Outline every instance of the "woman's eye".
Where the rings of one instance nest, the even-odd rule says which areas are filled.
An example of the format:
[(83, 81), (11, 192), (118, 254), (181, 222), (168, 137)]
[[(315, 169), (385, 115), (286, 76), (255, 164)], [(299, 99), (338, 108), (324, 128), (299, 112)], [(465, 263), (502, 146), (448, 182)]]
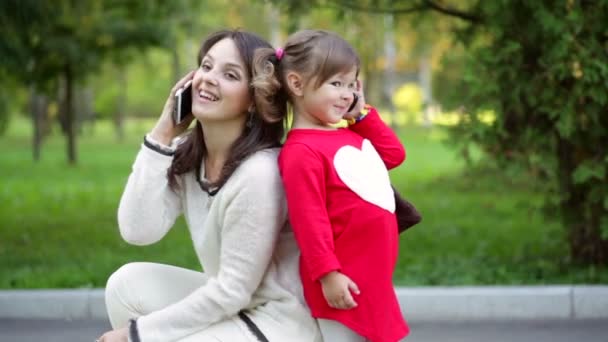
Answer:
[(341, 87), (342, 85), (342, 83), (338, 81), (335, 81), (330, 84), (337, 87)]
[(211, 69), (210, 65), (206, 64), (202, 64), (201, 67), (202, 70), (207, 71)]
[(233, 73), (226, 73), (226, 77), (233, 80), (238, 80), (238, 76)]

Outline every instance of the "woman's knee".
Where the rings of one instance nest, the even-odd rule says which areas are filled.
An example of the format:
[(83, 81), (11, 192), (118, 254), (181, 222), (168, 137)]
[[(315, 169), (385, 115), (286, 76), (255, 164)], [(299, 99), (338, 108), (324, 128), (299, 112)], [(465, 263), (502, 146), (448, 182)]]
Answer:
[(107, 281), (105, 290), (106, 294), (114, 294), (120, 292), (124, 292), (126, 287), (130, 284), (133, 284), (133, 280), (135, 279), (139, 269), (142, 263), (129, 263), (122, 266), (118, 269), (109, 277)]
[(120, 327), (126, 324), (129, 318), (133, 318), (137, 313), (137, 298), (135, 298), (137, 291), (131, 287), (136, 286), (135, 281), (137, 278), (138, 271), (141, 267), (141, 263), (130, 263), (122, 266), (113, 273), (108, 279), (105, 289), (105, 303), (108, 316), (113, 327)]

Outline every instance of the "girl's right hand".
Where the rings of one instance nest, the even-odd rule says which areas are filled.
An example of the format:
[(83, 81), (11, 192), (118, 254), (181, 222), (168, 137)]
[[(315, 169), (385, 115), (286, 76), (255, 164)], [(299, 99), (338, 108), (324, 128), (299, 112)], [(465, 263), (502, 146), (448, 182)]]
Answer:
[(195, 71), (193, 70), (187, 74), (174, 85), (165, 104), (160, 117), (150, 134), (151, 137), (162, 144), (169, 145), (174, 138), (184, 132), (195, 118), (191, 115), (178, 125), (175, 125), (173, 118), (173, 113), (175, 106), (175, 95), (176, 91), (184, 86), (187, 82), (193, 78)]
[(356, 88), (353, 94), (354, 94), (357, 101), (353, 108), (342, 117), (346, 120), (355, 119), (361, 114), (361, 112), (366, 105), (363, 89), (362, 81), (358, 79), (356, 82)]
[(353, 308), (357, 306), (357, 304), (350, 291), (358, 295), (360, 292), (356, 284), (347, 276), (337, 271), (332, 271), (321, 278), (322, 290), (325, 298), (329, 306), (335, 309), (340, 309), (345, 310)]

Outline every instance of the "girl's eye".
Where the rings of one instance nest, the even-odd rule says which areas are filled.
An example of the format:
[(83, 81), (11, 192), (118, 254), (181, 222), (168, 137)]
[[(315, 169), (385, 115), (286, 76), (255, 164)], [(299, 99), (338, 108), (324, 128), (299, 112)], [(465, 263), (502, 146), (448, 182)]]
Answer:
[(356, 83), (350, 83), (348, 86), (349, 89), (351, 90), (356, 88)]
[(330, 84), (336, 87), (341, 87), (342, 85), (343, 84), (339, 81), (335, 81)]
[(211, 68), (211, 66), (205, 63), (201, 65), (201, 69), (205, 71), (209, 71)]

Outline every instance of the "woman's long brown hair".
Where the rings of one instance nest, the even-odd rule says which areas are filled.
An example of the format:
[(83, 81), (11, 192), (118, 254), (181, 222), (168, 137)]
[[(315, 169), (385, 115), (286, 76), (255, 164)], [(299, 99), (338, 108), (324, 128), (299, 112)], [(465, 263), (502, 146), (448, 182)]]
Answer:
[[(230, 150), (229, 155), (221, 171), (219, 179), (214, 183), (199, 182), (204, 191), (212, 194), (211, 189), (218, 189), (223, 186), (242, 161), (257, 151), (267, 148), (279, 146), (285, 130), (284, 119), (284, 114), (277, 116), (270, 116), (254, 111), (250, 120), (239, 137), (233, 144)], [(207, 150), (204, 141), (204, 135), (201, 123), (197, 120), (195, 128), (186, 135), (183, 142), (178, 146), (171, 165), (168, 169), (167, 174), (169, 185), (175, 191), (178, 187), (177, 177), (194, 170), (198, 179), (202, 162), (207, 154)], [(270, 44), (255, 34), (236, 30), (224, 30), (212, 34), (203, 42), (197, 58), (198, 66), (209, 50), (218, 42), (226, 38), (232, 39), (237, 47), (243, 61), (248, 74), (248, 81), (251, 82), (253, 74), (252, 68), (255, 49), (261, 48), (271, 48)], [(255, 99), (255, 89), (250, 86), (250, 95)]]

